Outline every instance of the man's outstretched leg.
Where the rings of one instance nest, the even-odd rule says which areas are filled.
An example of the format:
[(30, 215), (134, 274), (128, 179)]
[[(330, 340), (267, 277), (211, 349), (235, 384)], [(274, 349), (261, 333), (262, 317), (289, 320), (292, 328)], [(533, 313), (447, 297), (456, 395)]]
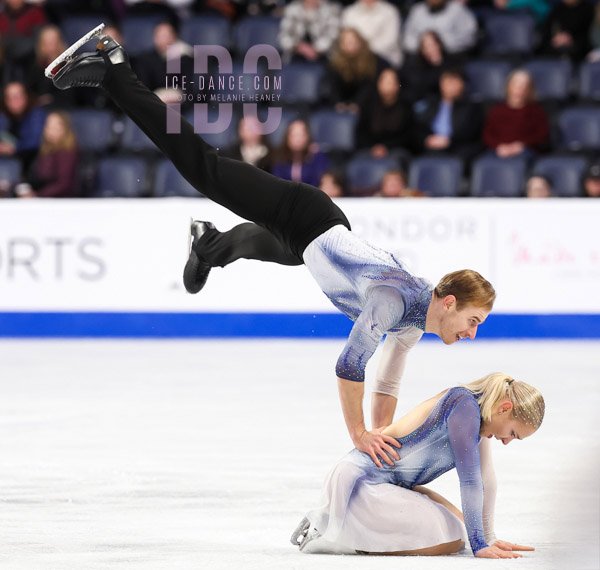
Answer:
[[(195, 133), (188, 122), (180, 118), (180, 133), (167, 133), (167, 106), (139, 81), (129, 66), (127, 56), (123, 48), (109, 36), (100, 37), (96, 53), (83, 54), (54, 66), (50, 74), (55, 85), (61, 89), (82, 86), (103, 87), (117, 104), (169, 158), (188, 182), (210, 199), (271, 233), (282, 248), (273, 258), (251, 257), (252, 251), (247, 251), (240, 256), (278, 262), (290, 252), (302, 263), (302, 252), (311, 241), (332, 227), (341, 224), (349, 228), (349, 223), (343, 213), (323, 192), (312, 186), (280, 179), (246, 163), (220, 156), (216, 150)], [(193, 290), (207, 275), (199, 275)], [(259, 243), (255, 251), (263, 251)]]

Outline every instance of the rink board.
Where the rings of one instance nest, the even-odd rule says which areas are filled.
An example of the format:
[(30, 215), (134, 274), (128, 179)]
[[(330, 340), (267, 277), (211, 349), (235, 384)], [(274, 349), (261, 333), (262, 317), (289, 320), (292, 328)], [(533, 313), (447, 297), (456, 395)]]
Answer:
[[(204, 290), (198, 295), (186, 295), (180, 279), (186, 258), (188, 217), (213, 220), (219, 229), (229, 229), (241, 219), (203, 198), (193, 199), (139, 200), (57, 200), (3, 201), (0, 214), (0, 336), (203, 337), (329, 337), (346, 336), (351, 323), (328, 302), (304, 267), (285, 267), (243, 260), (223, 269), (214, 269)], [(479, 271), (493, 283), (498, 293), (495, 310), (479, 334), (491, 338), (596, 338), (600, 337), (600, 202), (589, 200), (487, 200), (453, 199), (425, 200), (346, 199), (338, 201), (359, 236), (395, 254), (416, 274), (435, 282), (447, 272), (466, 267)]]

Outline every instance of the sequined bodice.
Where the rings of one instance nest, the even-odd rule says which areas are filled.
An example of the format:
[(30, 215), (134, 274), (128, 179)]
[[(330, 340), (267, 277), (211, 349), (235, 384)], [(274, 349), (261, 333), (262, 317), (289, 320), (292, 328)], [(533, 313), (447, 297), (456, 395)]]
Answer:
[(410, 489), (417, 485), (427, 484), (449, 470), (456, 468), (458, 472), (461, 490), (462, 508), (468, 535), (474, 553), (488, 545), (485, 543), (482, 516), (483, 500), (483, 489), (478, 448), (480, 424), (481, 420), (479, 406), (471, 392), (464, 388), (456, 387), (449, 390), (438, 401), (426, 419), (416, 430), (404, 437), (398, 439), (402, 446), (399, 451), (400, 459), (392, 466), (385, 464), (383, 468), (376, 467), (369, 455), (355, 449), (343, 460), (360, 467), (360, 475), (357, 479), (371, 484), (384, 483), (391, 483)]

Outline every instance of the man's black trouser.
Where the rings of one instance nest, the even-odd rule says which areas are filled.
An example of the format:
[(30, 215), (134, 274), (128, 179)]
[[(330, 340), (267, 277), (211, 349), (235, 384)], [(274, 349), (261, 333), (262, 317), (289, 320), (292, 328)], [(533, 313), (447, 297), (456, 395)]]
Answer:
[(349, 228), (349, 223), (342, 211), (320, 190), (310, 185), (283, 180), (243, 162), (219, 156), (218, 152), (193, 131), (193, 126), (181, 118), (181, 133), (167, 134), (166, 105), (140, 82), (127, 64), (108, 65), (103, 87), (118, 105), (168, 157), (187, 181), (205, 196), (254, 224), (242, 224), (229, 232), (207, 232), (199, 241), (197, 253), (212, 266), (223, 266), (241, 257), (292, 265), (302, 264), (302, 252), (312, 240), (335, 225), (342, 224)]

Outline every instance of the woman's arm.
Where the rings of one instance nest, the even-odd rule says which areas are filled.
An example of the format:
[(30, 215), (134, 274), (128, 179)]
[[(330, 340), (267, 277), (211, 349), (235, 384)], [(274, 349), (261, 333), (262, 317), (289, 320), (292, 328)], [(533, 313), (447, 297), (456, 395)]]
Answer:
[(484, 489), (483, 508), (482, 515), (483, 519), (484, 536), (487, 543), (492, 544), (497, 540), (494, 530), (494, 521), (497, 481), (493, 465), (491, 447), (491, 443), (486, 437), (480, 441), (479, 448), (482, 480)]

